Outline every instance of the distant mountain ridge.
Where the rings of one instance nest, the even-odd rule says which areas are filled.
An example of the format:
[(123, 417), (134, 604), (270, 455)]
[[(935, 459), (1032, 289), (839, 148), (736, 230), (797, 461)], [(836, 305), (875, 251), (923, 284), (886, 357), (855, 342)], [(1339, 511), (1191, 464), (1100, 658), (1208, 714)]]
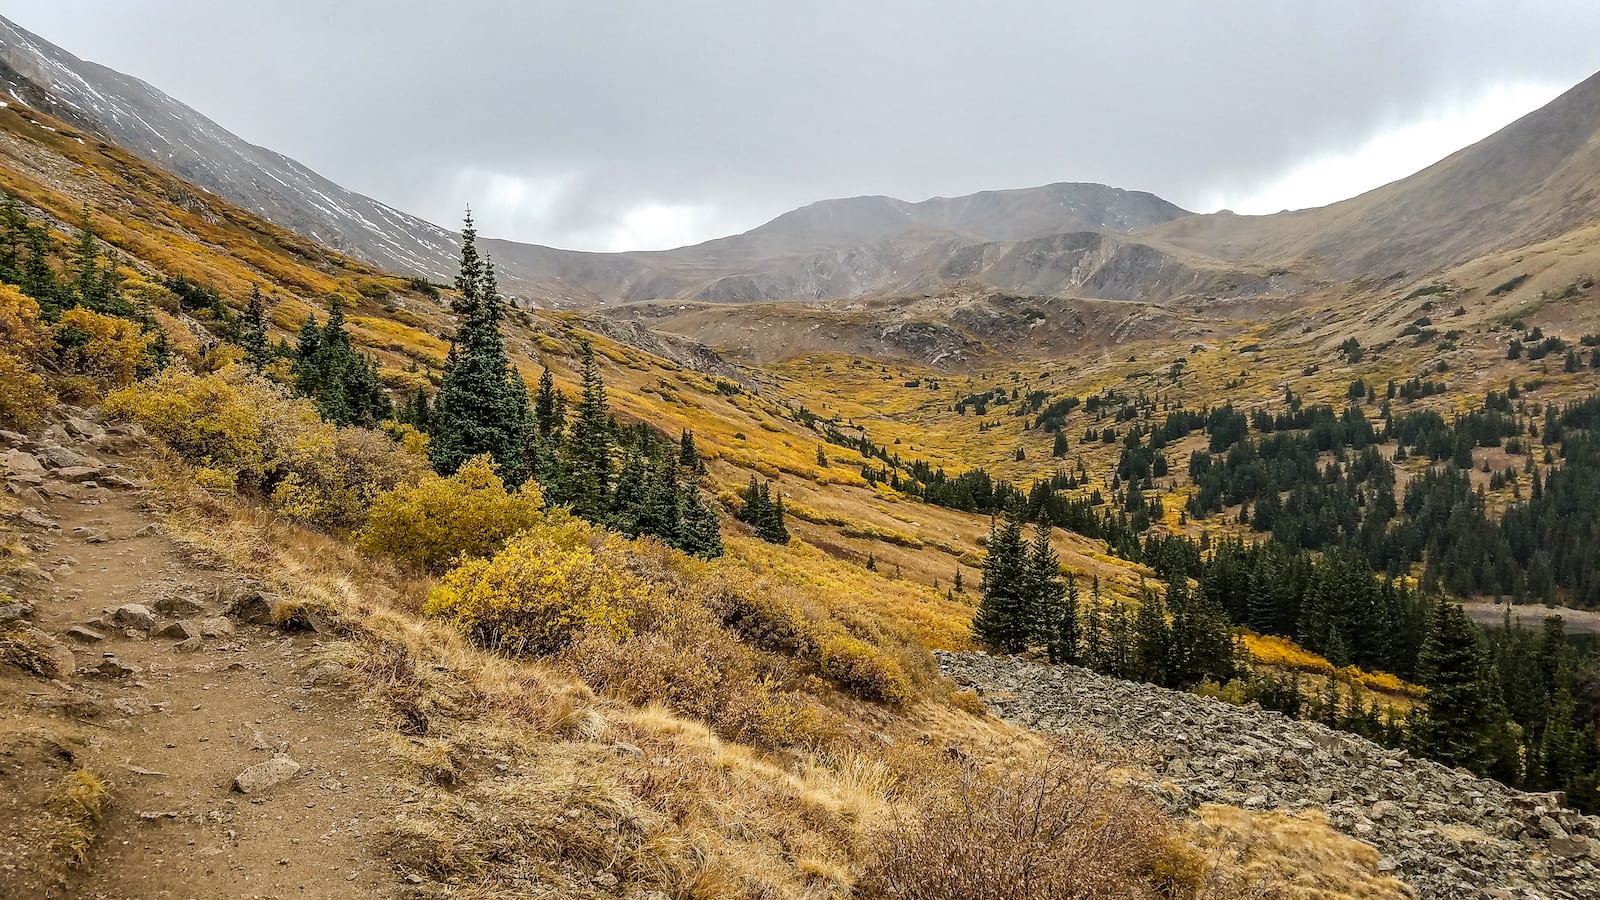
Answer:
[(13, 97), (74, 124), (264, 218), (359, 259), (393, 271), (441, 277), (452, 270), (457, 239), (453, 233), (341, 187), (288, 157), (246, 142), (203, 115), (143, 81), (78, 58), (0, 17), (0, 80)]
[[(1187, 216), (1188, 212), (1154, 195), (1093, 184), (1061, 183), (1026, 189), (991, 191), (914, 203), (882, 196), (820, 201), (785, 214), (749, 232), (665, 252), (589, 253), (500, 240), (484, 242), (502, 268), (502, 283), (509, 292), (534, 302), (576, 306), (633, 300), (681, 297), (729, 302), (847, 296), (902, 289), (933, 289), (953, 277), (983, 278), (1006, 267), (983, 262), (1006, 258), (1005, 244), (1067, 234), (1125, 234)], [(443, 279), (453, 270), (456, 233), (343, 188), (288, 157), (251, 144), (146, 82), (85, 61), (0, 17), (0, 80), (15, 98), (71, 122), (269, 220), (364, 261), (397, 272)], [(1094, 255), (1081, 252), (1099, 239), (1084, 236), (1066, 258), (1040, 265), (1039, 271), (1071, 270), (1066, 276), (1040, 286), (1037, 271), (1023, 281), (1045, 290), (1095, 290), (1118, 279), (1096, 276)]]
[(1227, 213), (1190, 217), (1159, 225), (1140, 235), (1221, 259), (1301, 265), (1311, 262), (1333, 277), (1383, 277), (1402, 271), (1417, 275), (1479, 256), (1492, 250), (1517, 247), (1558, 236), (1600, 218), (1600, 75), (1596, 73), (1550, 102), (1485, 138), (1412, 175), (1350, 199), (1319, 208), (1259, 216), (1240, 216)]
[[(1406, 179), (1327, 207), (1265, 216), (1197, 215), (1149, 193), (1083, 183), (1061, 183), (913, 202), (878, 195), (826, 200), (795, 209), (747, 232), (666, 251), (593, 253), (500, 240), (482, 242), (500, 266), (501, 285), (513, 296), (538, 306), (581, 307), (661, 299), (701, 300), (726, 303), (827, 299), (982, 288), (1042, 295), (1161, 302), (1191, 297), (1255, 297), (1315, 278), (1343, 279), (1429, 272), (1491, 250), (1542, 240), (1600, 218), (1600, 81), (1599, 74), (1502, 131)], [(456, 233), (341, 187), (288, 157), (251, 144), (137, 78), (82, 60), (0, 17), (0, 82), (13, 98), (58, 116), (273, 222), (358, 259), (397, 273), (447, 280), (455, 264)]]

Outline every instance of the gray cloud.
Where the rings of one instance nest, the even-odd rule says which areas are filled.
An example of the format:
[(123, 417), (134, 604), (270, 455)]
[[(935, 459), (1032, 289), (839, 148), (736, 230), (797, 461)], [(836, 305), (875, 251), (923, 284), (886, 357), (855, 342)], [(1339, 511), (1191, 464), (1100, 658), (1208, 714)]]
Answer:
[(910, 199), (1064, 180), (1096, 181), (1151, 191), (1192, 208), (1258, 193), (1307, 159), (1352, 151), (1375, 137), (1513, 85), (1556, 91), (1600, 69), (1600, 5), (1578, 0), (1507, 4), (1464, 0), (1350, 0), (1332, 5), (1252, 0), (1086, 4), (1020, 0), (768, 3), (747, 0), (476, 2), (278, 0), (269, 4), (221, 4), (196, 0), (109, 4), (101, 0), (12, 0), (6, 15), (76, 54), (144, 78), (250, 140), (293, 156), (344, 185), (447, 225), (470, 200), (486, 234), (557, 245), (604, 249), (709, 237), (750, 227), (786, 209), (820, 198), (881, 192)]

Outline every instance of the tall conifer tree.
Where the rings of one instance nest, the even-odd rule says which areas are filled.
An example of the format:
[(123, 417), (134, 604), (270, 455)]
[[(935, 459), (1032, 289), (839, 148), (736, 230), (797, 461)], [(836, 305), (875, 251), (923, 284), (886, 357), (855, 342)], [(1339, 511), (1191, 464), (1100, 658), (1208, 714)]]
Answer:
[(615, 438), (603, 380), (591, 345), (585, 341), (580, 344), (581, 397), (567, 425), (561, 495), (562, 500), (570, 505), (574, 512), (583, 517), (598, 520), (609, 506)]
[[(519, 486), (529, 475), (525, 457), (526, 432), (531, 414), (526, 386), (510, 362), (501, 329), (506, 307), (498, 292), (493, 267), (478, 255), (476, 233), (469, 211), (462, 231), (463, 248), (453, 307), (461, 318), (430, 417), (430, 456), (436, 470), (449, 476), (471, 457), (487, 453), (494, 459), (506, 484)], [(588, 511), (598, 516), (605, 512), (603, 504)]]
[(1034, 632), (1031, 620), (1032, 611), (1025, 592), (1025, 575), (1027, 548), (1022, 538), (1022, 524), (1019, 518), (1009, 516), (991, 525), (984, 562), (981, 599), (972, 626), (974, 635), (980, 643), (1008, 653), (1025, 651)]

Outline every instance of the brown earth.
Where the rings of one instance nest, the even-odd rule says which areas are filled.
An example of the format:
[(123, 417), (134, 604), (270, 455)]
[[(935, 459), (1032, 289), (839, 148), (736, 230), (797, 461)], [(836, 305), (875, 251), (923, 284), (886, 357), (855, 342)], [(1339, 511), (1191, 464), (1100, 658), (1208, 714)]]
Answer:
[[(78, 670), (48, 680), (5, 665), (0, 671), (0, 897), (156, 898), (160, 897), (388, 897), (402, 893), (404, 880), (375, 850), (377, 835), (405, 798), (391, 758), (374, 745), (373, 715), (338, 685), (338, 669), (315, 662), (321, 635), (215, 618), (254, 589), (161, 531), (137, 490), (73, 485), (46, 476), (40, 492), (23, 486), (11, 505), (25, 504), (57, 524), (49, 529), (10, 520), (13, 555), (28, 556), (0, 586), (32, 608), (32, 624), (73, 648)], [(79, 768), (95, 774), (110, 790), (83, 862), (71, 866), (59, 785)], [(288, 781), (246, 795), (233, 788), (236, 774), (284, 754), (300, 765)], [(153, 629), (111, 624), (104, 610), (137, 603), (157, 612)], [(188, 642), (157, 635), (179, 618), (217, 634)], [(100, 641), (73, 640), (66, 632), (80, 624), (104, 636)]]

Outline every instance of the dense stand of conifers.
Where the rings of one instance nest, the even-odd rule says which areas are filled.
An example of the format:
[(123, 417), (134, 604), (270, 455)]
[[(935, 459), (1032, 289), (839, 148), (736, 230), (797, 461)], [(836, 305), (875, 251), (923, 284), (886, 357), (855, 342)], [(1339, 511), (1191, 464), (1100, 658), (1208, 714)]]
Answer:
[(604, 383), (591, 345), (580, 342), (581, 393), (570, 409), (546, 368), (532, 396), (508, 356), (501, 328), (507, 307), (497, 288), (493, 267), (478, 254), (470, 215), (463, 230), (462, 258), (453, 305), (460, 319), (434, 398), (414, 396), (402, 418), (429, 434), (431, 462), (441, 474), (450, 475), (468, 460), (484, 453), (494, 460), (508, 485), (536, 478), (547, 502), (568, 506), (575, 515), (633, 536), (652, 535), (690, 554), (705, 557), (721, 556), (723, 546), (716, 514), (704, 499), (698, 482), (704, 470), (690, 432), (673, 441), (647, 425), (620, 426), (610, 412)]
[[(1064, 468), (1024, 492), (977, 469), (952, 477), (916, 461), (906, 465), (862, 436), (853, 439), (876, 477), (926, 501), (1008, 517), (991, 532), (976, 637), (1009, 653), (1031, 648), (1108, 673), (1178, 687), (1237, 676), (1238, 695), (1294, 715), (1312, 717), (1530, 788), (1559, 788), (1593, 809), (1600, 770), (1595, 721), (1600, 717), (1600, 660), (1573, 647), (1554, 618), (1539, 635), (1510, 626), (1481, 631), (1444, 594), (1491, 595), (1526, 602), (1600, 603), (1600, 557), (1589, 551), (1600, 531), (1599, 399), (1561, 405), (1530, 403), (1525, 385), (1487, 394), (1481, 407), (1448, 420), (1434, 411), (1396, 408), (1440, 389), (1417, 381), (1377, 391), (1358, 381), (1343, 411), (1286, 394), (1282, 413), (1172, 409), (1158, 422), (1153, 401), (1107, 394), (1046, 404), (1033, 394), (1012, 399), (1058, 433), (1058, 456), (1069, 414), (1081, 405), (1092, 418), (1083, 441), (1122, 444), (1109, 498), (1079, 490), (1088, 479)], [(1149, 564), (1166, 584), (1164, 600), (1148, 590), (1135, 611), (1080, 600), (1072, 579), (1059, 591), (1043, 575), (1043, 559), (1019, 550), (1014, 534), (1025, 522), (1062, 526), (1107, 541), (1114, 553)], [(1236, 661), (1227, 637), (1232, 626), (1290, 638), (1335, 663), (1394, 673), (1428, 687), (1427, 699), (1403, 720), (1355, 691), (1341, 693), (1331, 681), (1312, 689), (1293, 677), (1254, 676)], [(1188, 470), (1195, 486), (1183, 511), (1184, 519), (1213, 517), (1226, 510), (1262, 536), (1255, 541), (1192, 539), (1150, 528), (1158, 479), (1168, 475), (1167, 446), (1201, 430), (1208, 446), (1190, 455)], [(1500, 447), (1526, 458), (1523, 467), (1483, 472), (1494, 489), (1510, 488), (1514, 498), (1497, 514), (1472, 477), (1474, 447)], [(1394, 460), (1415, 456), (1434, 463), (1398, 493), (1391, 458), (1377, 447), (1394, 441)], [(965, 404), (982, 410), (1005, 399), (1004, 392), (969, 396)], [(1418, 589), (1404, 578), (1418, 562), (1423, 566)], [(1378, 406), (1376, 426), (1362, 405)]]

